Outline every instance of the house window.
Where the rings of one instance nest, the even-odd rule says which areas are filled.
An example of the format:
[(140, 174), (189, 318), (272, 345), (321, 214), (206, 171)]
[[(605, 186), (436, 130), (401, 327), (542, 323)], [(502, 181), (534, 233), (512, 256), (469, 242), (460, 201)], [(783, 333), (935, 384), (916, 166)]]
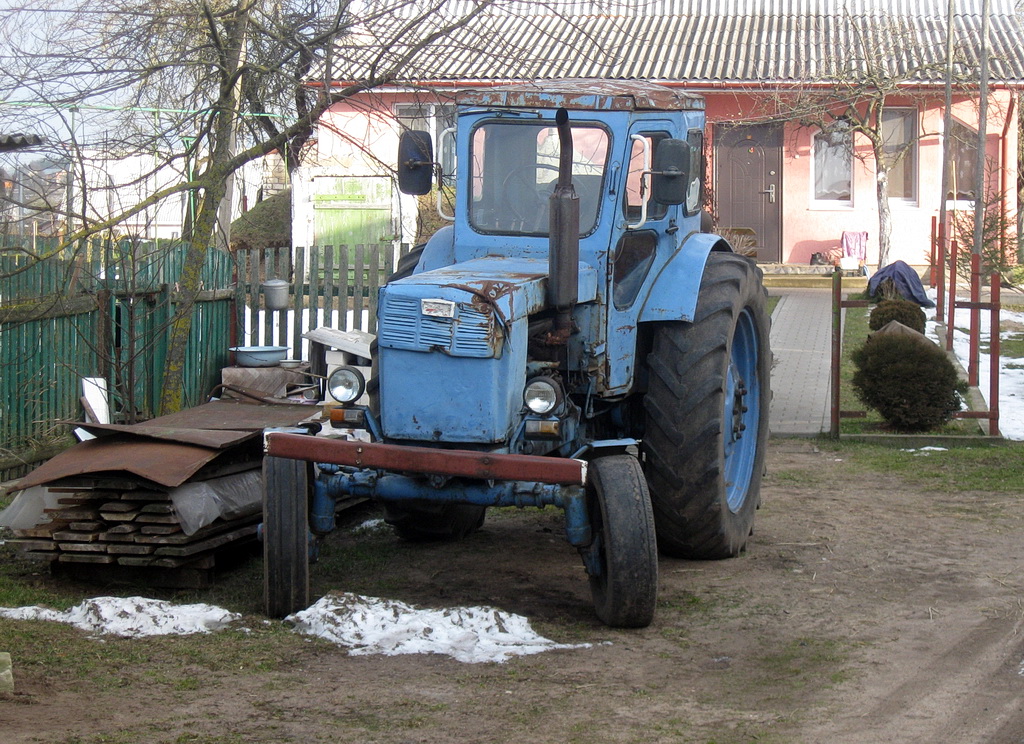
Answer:
[(947, 169), (947, 198), (959, 201), (974, 201), (977, 192), (976, 187), (977, 131), (953, 120), (949, 131), (950, 151)]
[(840, 120), (831, 129), (819, 131), (814, 135), (813, 148), (813, 167), (814, 201), (833, 206), (852, 206), (852, 161), (853, 157), (852, 136), (848, 123)]
[(882, 111), (881, 119), (881, 133), (883, 141), (883, 153), (888, 169), (888, 194), (890, 198), (913, 202), (917, 201), (916, 181), (917, 163), (917, 113), (915, 109), (903, 108), (889, 108)]

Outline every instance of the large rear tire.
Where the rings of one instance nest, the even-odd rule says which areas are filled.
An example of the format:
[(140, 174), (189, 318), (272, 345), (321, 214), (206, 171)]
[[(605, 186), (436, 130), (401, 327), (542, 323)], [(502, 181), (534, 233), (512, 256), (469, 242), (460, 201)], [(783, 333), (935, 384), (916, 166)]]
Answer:
[(459, 540), (474, 532), (484, 523), (486, 507), (468, 504), (406, 503), (397, 504), (392, 502), (385, 505), (385, 521), (392, 526), (396, 534), (402, 539), (415, 542)]
[(731, 253), (711, 253), (705, 267), (693, 323), (664, 323), (655, 330), (652, 353), (648, 356), (649, 384), (645, 398), (646, 424), (642, 448), (655, 517), (659, 548), (667, 555), (686, 558), (715, 559), (735, 556), (745, 547), (760, 499), (760, 487), (768, 435), (771, 360), (766, 295), (760, 271), (750, 259)]
[(309, 589), (308, 464), (304, 461), (267, 456), (263, 462), (263, 501), (264, 521), (263, 530), (265, 611), (270, 618), (281, 618), (309, 607)]
[(589, 579), (594, 606), (599, 619), (610, 627), (645, 627), (653, 621), (656, 603), (658, 576), (657, 547), (652, 509), (646, 481), (640, 463), (631, 455), (613, 455), (594, 459), (588, 466), (588, 505), (596, 550), (595, 569)]

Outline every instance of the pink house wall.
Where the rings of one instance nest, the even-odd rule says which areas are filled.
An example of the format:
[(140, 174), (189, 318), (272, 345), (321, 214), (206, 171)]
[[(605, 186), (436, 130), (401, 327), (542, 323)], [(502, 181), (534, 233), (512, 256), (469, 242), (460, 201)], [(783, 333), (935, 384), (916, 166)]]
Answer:
[[(878, 213), (873, 163), (866, 140), (854, 141), (859, 158), (854, 159), (852, 206), (824, 207), (812, 203), (812, 129), (789, 123), (784, 126), (781, 194), (782, 206), (782, 263), (808, 263), (813, 253), (838, 248), (843, 231), (868, 231), (868, 265), (878, 263)], [(928, 265), (932, 219), (940, 213), (942, 103), (941, 92), (925, 97), (892, 98), (887, 105), (918, 107), (921, 138), (918, 146), (917, 203), (890, 200), (892, 229), (889, 261), (902, 260), (914, 266)], [(320, 126), (319, 161), (348, 165), (353, 175), (381, 174), (381, 165), (394, 162), (398, 130), (390, 113), (395, 103), (417, 100), (408, 94), (377, 94), (370, 103), (336, 105), (325, 114)], [(1011, 225), (1016, 221), (1017, 141), (1016, 110), (1012, 91), (993, 89), (989, 105), (987, 157), (992, 165), (987, 186), (990, 193), (1005, 191), (1004, 210)], [(714, 179), (713, 123), (766, 120), (764, 97), (739, 92), (705, 91), (712, 152), (709, 173)], [(962, 97), (954, 101), (954, 118), (973, 129), (978, 127), (977, 100)]]
[[(874, 166), (869, 144), (862, 137), (855, 140), (856, 157), (853, 164), (853, 197), (851, 206), (825, 207), (813, 203), (812, 154), (813, 129), (787, 123), (784, 127), (781, 199), (782, 203), (782, 263), (809, 263), (812, 253), (838, 248), (843, 231), (868, 231), (868, 264), (877, 264), (879, 227)], [(932, 218), (939, 215), (941, 182), (943, 107), (940, 93), (938, 97), (892, 98), (886, 105), (918, 108), (921, 139), (918, 144), (917, 202), (909, 203), (894, 199), (890, 200), (892, 226), (889, 261), (902, 260), (911, 265), (924, 266), (929, 263)], [(1017, 178), (1017, 140), (1016, 113), (1012, 92), (1005, 90), (993, 90), (990, 97), (987, 132), (987, 157), (992, 165), (986, 186), (989, 194), (1004, 192), (1004, 210), (1010, 224), (1015, 224), (1015, 186)], [(736, 92), (705, 92), (709, 123), (734, 121), (738, 122), (764, 120), (765, 105), (762, 98)], [(974, 130), (978, 125), (977, 101), (960, 97), (954, 100), (953, 117)]]

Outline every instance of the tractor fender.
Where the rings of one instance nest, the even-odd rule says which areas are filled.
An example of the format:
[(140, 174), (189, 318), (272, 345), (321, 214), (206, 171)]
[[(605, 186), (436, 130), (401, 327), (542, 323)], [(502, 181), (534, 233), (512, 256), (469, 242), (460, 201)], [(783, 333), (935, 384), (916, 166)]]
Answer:
[(455, 249), (455, 230), (453, 226), (449, 225), (441, 228), (431, 236), (425, 245), (415, 273), (427, 271), (452, 265), (456, 262)]
[(707, 233), (690, 233), (658, 272), (645, 298), (638, 318), (638, 322), (669, 321), (693, 321), (702, 277), (708, 255), (713, 251), (733, 252), (727, 241), (718, 235)]

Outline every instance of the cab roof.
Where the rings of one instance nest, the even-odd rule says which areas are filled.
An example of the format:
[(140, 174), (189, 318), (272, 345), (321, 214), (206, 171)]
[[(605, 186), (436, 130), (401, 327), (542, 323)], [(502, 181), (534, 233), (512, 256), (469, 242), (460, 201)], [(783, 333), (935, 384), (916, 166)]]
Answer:
[(457, 104), (463, 106), (544, 109), (556, 108), (617, 111), (704, 110), (704, 97), (666, 86), (634, 80), (558, 79), (458, 91), (455, 98)]

